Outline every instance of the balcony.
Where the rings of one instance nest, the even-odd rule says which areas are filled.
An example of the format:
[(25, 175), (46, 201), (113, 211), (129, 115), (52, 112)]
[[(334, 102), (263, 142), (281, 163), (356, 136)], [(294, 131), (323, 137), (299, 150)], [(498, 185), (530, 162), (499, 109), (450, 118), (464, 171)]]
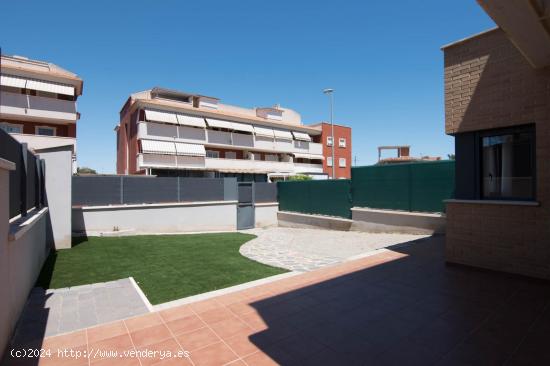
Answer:
[(303, 174), (304, 173), (323, 173), (323, 165), (321, 164), (314, 164), (298, 163), (294, 163), (294, 172)]
[(295, 141), (269, 138), (247, 134), (189, 127), (149, 122), (138, 122), (138, 138), (155, 140), (174, 141), (174, 140), (189, 143), (200, 143), (210, 145), (215, 145), (224, 148), (233, 148), (268, 151), (268, 152), (291, 153), (322, 154), (322, 146), (321, 144), (304, 141)]
[(73, 153), (76, 153), (76, 138), (68, 137), (52, 136), (48, 136), (29, 134), (23, 134), (11, 133), (12, 137), (14, 137), (18, 142), (23, 143), (27, 143), (29, 148), (35, 150), (39, 150), (59, 147), (68, 146), (72, 146)]
[(77, 119), (76, 102), (56, 99), (52, 98), (27, 95), (23, 94), (18, 94), (7, 92), (0, 92), (0, 98), (1, 102), (0, 111), (0, 115), (5, 116), (13, 116), (24, 119), (33, 119), (56, 120), (67, 122), (75, 122)]
[(205, 157), (184, 156), (151, 154), (138, 154), (138, 169), (151, 168), (185, 169), (194, 169), (205, 170)]

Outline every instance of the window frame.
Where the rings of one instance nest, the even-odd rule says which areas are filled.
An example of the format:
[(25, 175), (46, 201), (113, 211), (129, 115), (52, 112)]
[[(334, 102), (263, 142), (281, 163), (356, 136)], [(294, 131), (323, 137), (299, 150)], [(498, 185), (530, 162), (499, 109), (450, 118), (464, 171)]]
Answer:
[[(49, 126), (35, 126), (35, 134), (40, 136), (44, 136), (53, 137), (57, 136), (57, 127)], [(48, 135), (40, 134), (38, 132), (40, 128), (45, 129), (49, 129), (53, 131), (53, 133), (52, 135)]]
[(13, 128), (19, 128), (19, 132), (9, 132), (5, 130), (3, 130), (7, 133), (14, 133), (23, 134), (23, 126), (22, 124), (18, 124), (5, 121), (0, 121), (0, 125), (3, 126), (5, 126)]
[(332, 146), (333, 144), (333, 136), (327, 136), (326, 141), (326, 145), (328, 146)]
[(332, 157), (330, 155), (328, 158), (327, 156), (326, 163), (327, 161), (327, 166), (332, 167), (333, 165)]
[[(219, 159), (220, 157), (220, 152), (215, 150), (206, 150), (206, 158)], [(212, 155), (217, 155), (215, 156), (209, 156), (209, 154)], [(211, 154), (214, 153), (216, 154)]]
[(347, 144), (346, 138), (344, 137), (340, 137), (339, 140), (339, 147), (342, 148), (346, 148)]
[[(237, 152), (233, 151), (225, 151), (224, 156), (224, 158), (229, 159), (237, 159)], [(233, 155), (233, 157), (228, 157), (228, 153), (229, 155)]]
[[(480, 200), (489, 201), (514, 201), (533, 202), (537, 200), (537, 187), (536, 183), (537, 177), (536, 142), (536, 124), (530, 124), (511, 127), (487, 130), (478, 132), (476, 141), (478, 145), (476, 170), (478, 177), (477, 181), (478, 187), (478, 196)], [(513, 134), (515, 133), (529, 133), (531, 136), (531, 145), (530, 158), (532, 162), (533, 169), (532, 180), (532, 194), (530, 198), (516, 197), (485, 197), (483, 190), (483, 138), (507, 135)]]
[[(339, 163), (338, 166), (341, 168), (346, 168), (347, 166), (347, 159), (345, 157), (341, 157), (338, 159)], [(343, 161), (343, 165), (342, 163)]]

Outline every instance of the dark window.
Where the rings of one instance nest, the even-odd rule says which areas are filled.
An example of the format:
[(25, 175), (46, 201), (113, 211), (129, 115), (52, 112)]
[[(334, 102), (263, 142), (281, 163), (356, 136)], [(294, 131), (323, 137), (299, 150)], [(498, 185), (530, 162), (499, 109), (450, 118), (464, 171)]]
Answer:
[(481, 194), (483, 199), (506, 199), (531, 200), (535, 198), (535, 163), (534, 152), (535, 134), (533, 128), (523, 128), (505, 131), (498, 133), (494, 132), (481, 135)]

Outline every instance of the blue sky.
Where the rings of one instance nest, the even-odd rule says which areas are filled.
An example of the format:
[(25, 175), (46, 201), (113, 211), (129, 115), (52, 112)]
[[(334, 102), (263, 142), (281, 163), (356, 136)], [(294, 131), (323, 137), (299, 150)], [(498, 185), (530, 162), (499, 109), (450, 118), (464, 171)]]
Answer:
[(335, 88), (335, 122), (353, 127), (353, 152), (359, 166), (376, 162), (378, 145), (410, 144), (414, 155), (445, 155), (454, 151), (453, 139), (444, 134), (443, 63), (442, 45), (495, 26), (474, 0), (462, 1), (425, 0), (421, 1), (207, 1), (74, 1), (13, 1), (2, 4), (2, 20), (0, 24), (0, 44), (5, 54), (16, 54), (52, 62), (78, 74), (84, 79), (84, 92), (77, 104), (82, 117), (78, 124), (78, 160), (80, 166), (89, 166), (103, 173), (115, 172), (116, 144), (113, 128), (118, 123), (118, 112), (130, 93), (159, 86), (220, 97), (222, 103), (249, 107), (279, 104), (297, 110), (306, 124), (328, 119), (328, 102), (321, 89), (328, 87)]

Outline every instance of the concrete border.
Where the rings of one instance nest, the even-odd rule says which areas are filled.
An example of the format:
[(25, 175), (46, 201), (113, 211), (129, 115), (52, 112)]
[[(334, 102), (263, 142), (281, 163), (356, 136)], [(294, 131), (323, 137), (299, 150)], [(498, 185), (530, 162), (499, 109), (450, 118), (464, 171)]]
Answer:
[(417, 234), (440, 234), (445, 233), (446, 223), (446, 215), (439, 213), (409, 212), (405, 211), (387, 210), (354, 207), (351, 209), (353, 222), (351, 230), (356, 231), (379, 233), (387, 232), (392, 233)]
[(337, 217), (318, 215), (306, 214), (294, 212), (282, 211), (277, 212), (278, 223), (280, 227), (301, 228), (305, 228), (316, 229), (320, 228), (324, 229), (342, 231), (349, 231), (352, 225), (352, 220)]
[(148, 299), (139, 286), (135, 280), (131, 275), (130, 277), (128, 277), (131, 283), (149, 311), (149, 312), (153, 312), (154, 310), (153, 306), (149, 301)]
[(229, 287), (195, 295), (152, 306), (154, 311), (159, 311), (195, 302), (209, 299), (215, 297), (236, 292), (242, 290), (277, 281), (286, 278), (292, 277), (304, 273), (302, 272), (293, 271), (264, 278)]

